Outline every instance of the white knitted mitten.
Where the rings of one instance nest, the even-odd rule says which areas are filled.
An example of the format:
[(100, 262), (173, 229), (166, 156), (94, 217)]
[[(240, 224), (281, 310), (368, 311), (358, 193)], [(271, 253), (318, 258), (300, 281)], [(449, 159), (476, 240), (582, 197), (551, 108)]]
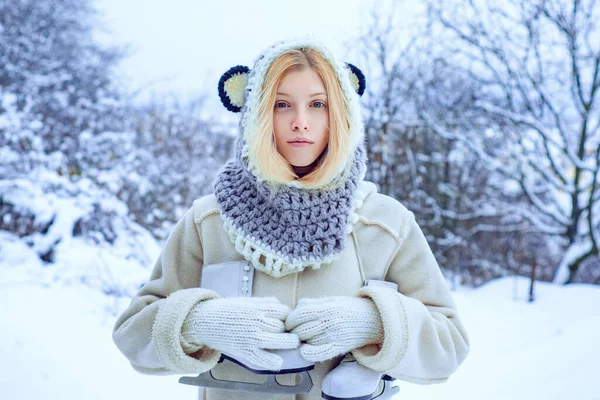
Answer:
[(319, 362), (332, 358), (368, 344), (377, 343), (382, 343), (384, 335), (382, 322), (379, 312), (371, 299), (341, 296), (318, 298), (302, 299), (298, 302), (297, 306), (288, 316), (285, 323), (287, 330), (298, 335), (299, 339), (304, 342), (300, 349), (302, 356), (307, 360)]
[(233, 356), (240, 355), (249, 361), (261, 367), (276, 371), (280, 369), (283, 361), (280, 356), (269, 352), (263, 349), (293, 349), (299, 346), (297, 334), (285, 333), (284, 321), (290, 311), (289, 307), (283, 304), (274, 297), (231, 297), (206, 300), (196, 304), (188, 314), (182, 326), (182, 336), (184, 348), (207, 346), (218, 351), (225, 352)]

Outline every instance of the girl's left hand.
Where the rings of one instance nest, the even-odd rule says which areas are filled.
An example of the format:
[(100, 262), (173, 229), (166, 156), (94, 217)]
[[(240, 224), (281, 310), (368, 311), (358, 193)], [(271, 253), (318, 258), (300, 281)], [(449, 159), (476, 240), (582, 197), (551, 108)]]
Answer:
[(322, 297), (321, 298), (301, 299), (294, 310), (287, 317), (285, 323), (286, 330), (297, 335), (303, 343), (300, 348), (301, 354), (308, 361), (320, 362), (347, 353), (352, 350), (368, 344), (383, 342), (383, 327), (380, 315), (375, 305), (370, 299), (346, 296)]

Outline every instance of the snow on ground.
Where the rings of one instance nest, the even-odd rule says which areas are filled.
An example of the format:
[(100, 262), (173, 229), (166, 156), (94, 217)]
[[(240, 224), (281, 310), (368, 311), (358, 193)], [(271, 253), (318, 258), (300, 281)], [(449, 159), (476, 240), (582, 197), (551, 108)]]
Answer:
[[(597, 339), (600, 332), (600, 287), (577, 284), (563, 287), (537, 282), (535, 303), (527, 303), (524, 296), (529, 288), (525, 279), (504, 278), (489, 283), (475, 290), (463, 290), (455, 294), (460, 313), (470, 335), (472, 345), (470, 354), (459, 370), (445, 384), (421, 386), (399, 382), (401, 389), (397, 399), (456, 399), (467, 400), (570, 399), (587, 400), (600, 399), (600, 394), (596, 382), (600, 364), (600, 345)], [(20, 258), (29, 272), (19, 272), (0, 257), (0, 320), (3, 328), (0, 333), (0, 386), (3, 400), (37, 399), (52, 400), (87, 399), (196, 399), (196, 388), (177, 383), (177, 376), (145, 376), (134, 371), (112, 342), (111, 331), (117, 314), (127, 306), (129, 299), (117, 301), (83, 285), (52, 282), (43, 279), (45, 269), (24, 257)], [(519, 293), (514, 300), (515, 282)], [(34, 273), (40, 271), (38, 278)]]
[(581, 284), (561, 286), (540, 282), (535, 283), (535, 302), (527, 303), (529, 281), (524, 278), (505, 278), (490, 282), (468, 293), (461, 293), (455, 296), (461, 316), (471, 338), (471, 352), (461, 367), (445, 384), (429, 386), (403, 385), (406, 399), (487, 399), (491, 400), (510, 399), (561, 399), (600, 400), (600, 392), (596, 381), (600, 365), (600, 344), (598, 340), (600, 333), (600, 286)]

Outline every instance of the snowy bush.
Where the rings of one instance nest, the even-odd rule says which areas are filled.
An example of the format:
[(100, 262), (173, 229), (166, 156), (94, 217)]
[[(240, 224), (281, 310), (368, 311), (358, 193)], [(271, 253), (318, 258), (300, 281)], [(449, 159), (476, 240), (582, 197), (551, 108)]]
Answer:
[[(158, 256), (159, 246), (151, 234), (130, 219), (127, 206), (109, 192), (100, 188), (86, 177), (73, 182), (67, 177), (39, 167), (24, 178), (0, 180), (0, 208), (2, 215), (0, 230), (9, 231), (21, 242), (17, 246), (27, 245), (31, 252), (37, 256), (45, 267), (48, 281), (79, 282), (112, 295), (130, 295), (147, 279), (148, 269)], [(4, 246), (14, 246), (5, 240)]]

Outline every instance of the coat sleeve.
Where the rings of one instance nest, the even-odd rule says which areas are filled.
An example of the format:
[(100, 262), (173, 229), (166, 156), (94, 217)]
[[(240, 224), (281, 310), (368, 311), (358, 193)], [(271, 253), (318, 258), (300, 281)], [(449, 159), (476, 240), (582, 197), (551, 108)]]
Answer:
[(398, 291), (386, 287), (370, 286), (363, 287), (358, 295), (373, 300), (379, 311), (384, 325), (384, 341), (380, 344), (366, 346), (353, 350), (353, 354), (360, 363), (372, 369), (383, 372), (395, 378), (421, 384), (445, 382), (464, 360), (469, 350), (469, 340), (443, 276), (426, 239), (416, 221), (413, 212), (409, 212), (403, 235), (399, 238), (393, 258), (388, 268), (385, 280), (398, 283)]
[(197, 302), (218, 297), (216, 293), (207, 289), (198, 288), (203, 260), (203, 253), (201, 239), (194, 217), (193, 205), (177, 223), (168, 238), (155, 264), (149, 280), (133, 298), (129, 306), (117, 319), (112, 334), (113, 340), (118, 348), (130, 362), (134, 369), (142, 373), (155, 375), (199, 373), (209, 370), (219, 361), (220, 353), (206, 347), (193, 348), (186, 343), (181, 336), (181, 327), (185, 318), (190, 310)]

